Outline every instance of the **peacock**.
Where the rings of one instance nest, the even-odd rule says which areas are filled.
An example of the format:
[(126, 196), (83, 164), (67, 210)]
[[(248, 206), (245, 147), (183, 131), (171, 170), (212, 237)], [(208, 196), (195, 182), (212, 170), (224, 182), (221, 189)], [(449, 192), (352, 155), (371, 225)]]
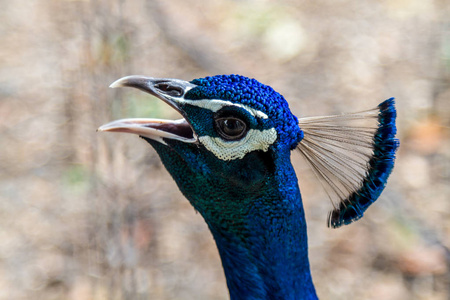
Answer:
[(328, 227), (336, 228), (359, 219), (370, 205), (379, 197), (394, 166), (395, 154), (399, 144), (396, 138), (396, 112), (394, 99), (390, 98), (372, 109), (355, 113), (327, 116), (298, 118), (292, 114), (285, 98), (269, 86), (241, 75), (218, 75), (188, 81), (140, 76), (128, 76), (115, 81), (110, 87), (134, 87), (159, 98), (180, 113), (183, 118), (178, 120), (148, 119), (121, 119), (101, 126), (98, 131), (133, 133), (139, 135), (155, 149), (167, 170), (176, 182), (180, 190), (205, 220), (215, 240), (221, 259), (231, 299), (318, 299), (313, 283), (308, 258), (307, 226), (304, 209), (295, 171), (291, 163), (291, 151), (299, 150), (323, 185), (333, 205), (327, 219)]

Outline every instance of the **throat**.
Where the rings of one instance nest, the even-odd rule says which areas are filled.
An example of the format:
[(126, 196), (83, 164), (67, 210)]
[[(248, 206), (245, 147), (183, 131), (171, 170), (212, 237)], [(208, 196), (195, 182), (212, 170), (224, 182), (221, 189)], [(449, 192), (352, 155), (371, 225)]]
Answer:
[(302, 202), (296, 179), (289, 178), (293, 186), (286, 186), (286, 190), (273, 189), (262, 193), (261, 198), (252, 200), (251, 210), (246, 211), (245, 218), (236, 226), (217, 227), (213, 224), (208, 223), (217, 245), (221, 258), (226, 277), (231, 299), (317, 299), (311, 276), (308, 255), (307, 231)]
[(217, 163), (217, 158), (201, 148), (191, 147), (189, 154), (178, 150), (179, 144), (173, 143), (171, 148), (164, 148), (161, 144), (150, 141), (159, 154), (164, 164), (173, 177), (182, 192), (198, 212), (203, 216), (215, 239), (221, 258), (231, 299), (317, 299), (311, 276), (308, 257), (307, 229), (302, 202), (296, 176), (290, 161), (289, 149), (273, 152), (277, 154), (251, 152), (241, 160), (236, 160), (225, 163)]
[(306, 225), (304, 221), (298, 222), (300, 216), (294, 214), (283, 218), (275, 218), (269, 223), (261, 223), (257, 216), (253, 216), (255, 222), (246, 228), (245, 232), (235, 233), (225, 232), (219, 232), (211, 228), (220, 254), (230, 293), (231, 299), (317, 299), (309, 267)]

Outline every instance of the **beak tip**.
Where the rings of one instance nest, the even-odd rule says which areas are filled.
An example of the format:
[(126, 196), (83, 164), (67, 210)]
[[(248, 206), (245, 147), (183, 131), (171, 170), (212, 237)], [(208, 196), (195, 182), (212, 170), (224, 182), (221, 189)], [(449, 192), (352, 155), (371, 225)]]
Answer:
[(101, 126), (96, 129), (96, 132), (102, 132), (107, 131), (105, 127), (105, 125), (103, 125)]
[(136, 76), (126, 76), (119, 79), (118, 79), (112, 83), (111, 83), (109, 87), (112, 88), (124, 87), (129, 86), (130, 80), (131, 78), (131, 81), (134, 77), (138, 77)]
[(109, 85), (109, 88), (115, 88), (122, 87), (122, 85), (120, 81), (122, 80), (120, 79), (115, 81)]

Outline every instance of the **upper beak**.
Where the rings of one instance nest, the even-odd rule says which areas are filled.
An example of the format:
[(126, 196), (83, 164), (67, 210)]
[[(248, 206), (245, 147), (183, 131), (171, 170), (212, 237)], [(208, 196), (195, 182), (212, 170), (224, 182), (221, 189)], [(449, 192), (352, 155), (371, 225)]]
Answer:
[(197, 142), (197, 136), (188, 122), (185, 113), (180, 107), (185, 93), (196, 86), (186, 81), (176, 79), (158, 78), (154, 78), (142, 76), (127, 76), (116, 81), (110, 85), (111, 88), (122, 87), (132, 87), (137, 88), (154, 96), (162, 100), (171, 106), (181, 114), (186, 119), (175, 120), (149, 119), (145, 118), (133, 119), (123, 119), (114, 121), (101, 126), (97, 131), (123, 132), (136, 134), (166, 144), (165, 139), (177, 140), (188, 143), (192, 143)]

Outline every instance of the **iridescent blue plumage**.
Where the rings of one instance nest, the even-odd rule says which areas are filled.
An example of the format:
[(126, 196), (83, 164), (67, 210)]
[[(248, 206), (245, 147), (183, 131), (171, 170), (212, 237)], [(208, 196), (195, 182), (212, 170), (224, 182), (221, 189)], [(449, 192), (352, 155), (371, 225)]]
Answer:
[[(341, 161), (329, 159), (329, 151), (314, 140), (302, 141), (308, 138), (300, 127), (298, 118), (292, 114), (285, 99), (270, 87), (248, 78), (237, 75), (217, 75), (187, 82), (175, 79), (161, 79), (138, 76), (124, 77), (111, 86), (129, 86), (143, 90), (166, 102), (182, 114), (184, 119), (175, 121), (151, 119), (126, 119), (112, 122), (103, 126), (98, 130), (134, 133), (141, 136), (155, 148), (165, 166), (185, 196), (206, 221), (215, 240), (221, 257), (231, 299), (317, 299), (309, 267), (306, 224), (303, 206), (296, 175), (291, 163), (291, 150), (302, 145), (305, 155), (314, 162), (314, 155), (320, 157), (318, 171), (332, 172)], [(380, 104), (379, 126), (374, 136), (373, 151), (362, 164), (370, 166), (359, 190), (355, 192), (330, 215), (330, 223), (334, 228), (360, 218), (363, 212), (380, 194), (392, 169), (394, 156), (398, 143), (395, 139), (395, 110), (392, 98)], [(310, 119), (310, 132), (324, 127)], [(318, 140), (327, 136), (319, 131)], [(325, 159), (320, 152), (326, 151)], [(333, 125), (325, 128), (340, 128)], [(314, 146), (319, 146), (319, 151)]]
[(265, 113), (269, 116), (269, 120), (276, 129), (280, 137), (279, 141), (291, 145), (291, 150), (295, 148), (298, 142), (303, 138), (303, 134), (298, 125), (298, 120), (296, 116), (291, 113), (287, 102), (282, 95), (278, 93), (272, 88), (257, 81), (240, 75), (217, 75), (215, 76), (192, 80), (191, 83), (198, 85), (195, 89), (189, 91), (185, 97), (189, 99), (219, 99), (228, 100), (234, 103), (244, 104), (261, 111)]

